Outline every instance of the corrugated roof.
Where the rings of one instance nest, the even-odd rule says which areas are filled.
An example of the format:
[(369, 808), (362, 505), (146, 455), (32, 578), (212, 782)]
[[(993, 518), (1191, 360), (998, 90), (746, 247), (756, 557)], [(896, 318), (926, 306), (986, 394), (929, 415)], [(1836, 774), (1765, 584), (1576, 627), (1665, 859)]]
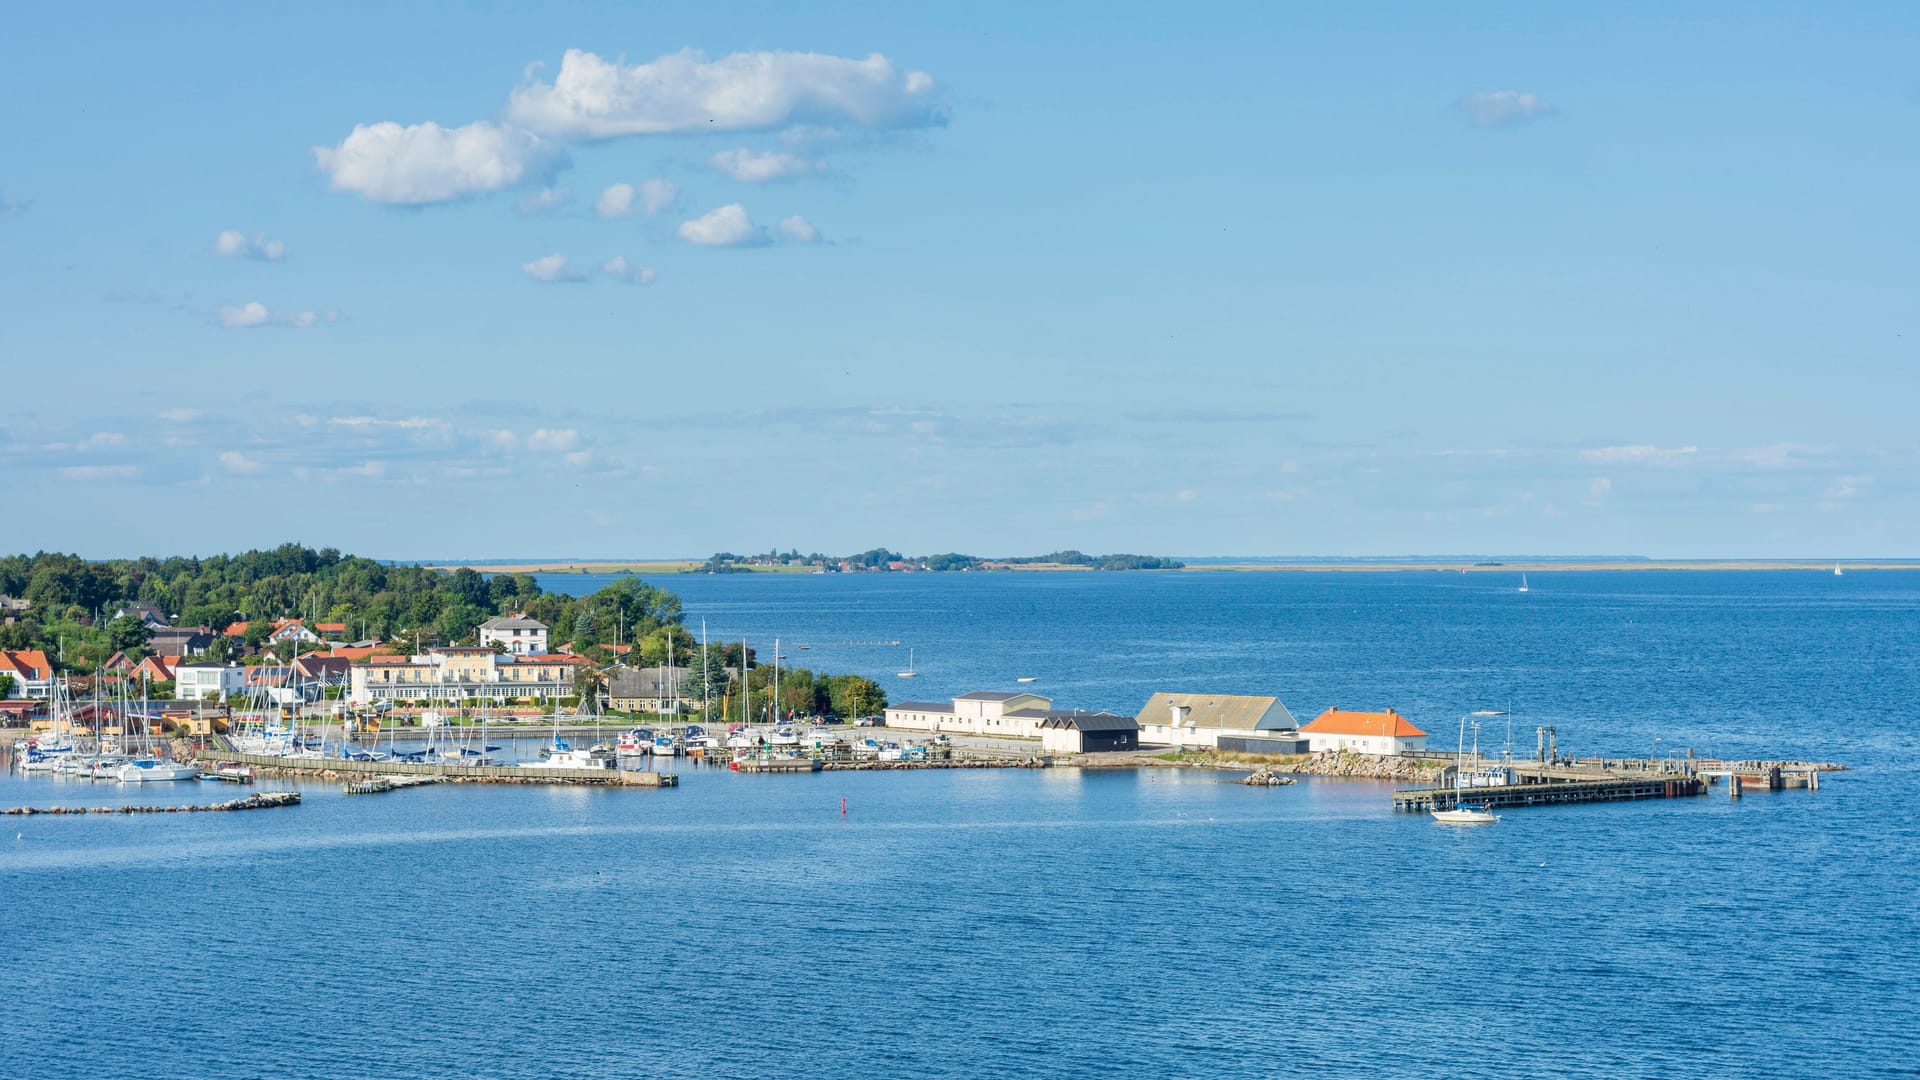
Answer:
[(1005, 701), (1024, 696), (1033, 696), (1020, 692), (975, 691), (959, 695), (955, 700)]
[(892, 704), (887, 707), (887, 711), (934, 712), (953, 713), (953, 705), (949, 702), (926, 702), (906, 701)]
[(1347, 711), (1335, 708), (1326, 710), (1300, 731), (1308, 733), (1366, 736), (1422, 737), (1427, 734), (1390, 708), (1384, 712)]
[(1175, 705), (1187, 710), (1181, 721), (1182, 726), (1205, 729), (1255, 730), (1264, 726), (1264, 730), (1283, 730), (1297, 727), (1297, 721), (1276, 696), (1166, 693), (1154, 694), (1137, 715), (1141, 726), (1164, 726), (1173, 722), (1172, 710)]

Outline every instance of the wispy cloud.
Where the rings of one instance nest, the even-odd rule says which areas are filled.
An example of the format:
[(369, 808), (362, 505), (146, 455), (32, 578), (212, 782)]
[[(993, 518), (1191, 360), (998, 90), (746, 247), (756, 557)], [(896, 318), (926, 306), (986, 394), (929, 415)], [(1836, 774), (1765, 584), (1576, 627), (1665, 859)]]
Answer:
[(784, 178), (823, 172), (825, 166), (792, 153), (777, 151), (757, 152), (742, 148), (717, 152), (710, 157), (709, 163), (712, 168), (735, 180), (750, 183), (763, 183)]
[(218, 325), (224, 328), (239, 329), (272, 326), (302, 329), (343, 321), (344, 315), (337, 310), (273, 311), (260, 302), (254, 301), (243, 304), (220, 306), (213, 311)]
[(265, 466), (259, 459), (239, 451), (230, 450), (220, 453), (217, 459), (220, 465), (232, 473), (251, 474), (263, 471)]
[(88, 465), (59, 467), (56, 472), (63, 479), (80, 481), (110, 479), (131, 479), (139, 474), (138, 466), (130, 464), (114, 464), (110, 465)]
[(1699, 448), (1695, 446), (1667, 448), (1647, 444), (1602, 447), (1581, 450), (1579, 456), (1585, 461), (1603, 463), (1673, 464), (1698, 453)]
[(601, 272), (614, 279), (640, 286), (652, 285), (657, 276), (654, 268), (631, 265), (624, 256), (616, 256), (601, 265)]
[(780, 236), (787, 241), (804, 244), (821, 243), (822, 237), (817, 228), (802, 216), (796, 214), (782, 219), (776, 226)]
[(1456, 102), (1457, 106), (1468, 114), (1476, 126), (1489, 128), (1518, 124), (1549, 115), (1555, 111), (1554, 107), (1534, 93), (1511, 90), (1467, 94)]

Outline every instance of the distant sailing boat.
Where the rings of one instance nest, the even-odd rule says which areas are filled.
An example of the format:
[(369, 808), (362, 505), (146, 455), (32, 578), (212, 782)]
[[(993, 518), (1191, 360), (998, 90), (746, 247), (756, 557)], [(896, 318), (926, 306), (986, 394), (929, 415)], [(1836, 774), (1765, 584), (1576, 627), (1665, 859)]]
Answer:
[(897, 677), (906, 678), (910, 678), (917, 677), (917, 671), (914, 670), (914, 656), (912, 648), (910, 648), (909, 655), (909, 663), (906, 670), (897, 672)]
[(1833, 570), (1834, 576), (1843, 576), (1843, 571), (1840, 564), (1836, 563)]
[(1518, 590), (1519, 592), (1524, 593), (1529, 591), (1526, 575), (1523, 573), (1522, 578), (1522, 582)]

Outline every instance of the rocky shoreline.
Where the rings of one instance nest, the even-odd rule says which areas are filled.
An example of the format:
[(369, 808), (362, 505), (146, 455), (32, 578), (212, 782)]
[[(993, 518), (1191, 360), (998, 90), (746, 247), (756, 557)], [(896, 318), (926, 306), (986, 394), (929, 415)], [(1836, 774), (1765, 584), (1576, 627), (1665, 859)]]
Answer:
[(1243, 782), (1260, 786), (1281, 786), (1289, 777), (1316, 776), (1333, 778), (1381, 780), (1410, 784), (1436, 783), (1445, 764), (1435, 760), (1337, 751), (1277, 759), (1252, 759), (1242, 755), (1198, 754), (1167, 764), (1231, 771), (1253, 771)]

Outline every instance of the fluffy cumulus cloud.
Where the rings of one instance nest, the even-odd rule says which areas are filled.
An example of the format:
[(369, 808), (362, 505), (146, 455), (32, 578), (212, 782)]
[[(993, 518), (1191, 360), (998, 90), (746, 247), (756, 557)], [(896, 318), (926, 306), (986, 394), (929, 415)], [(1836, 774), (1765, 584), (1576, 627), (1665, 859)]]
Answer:
[(657, 278), (655, 270), (649, 267), (634, 266), (623, 256), (616, 256), (601, 265), (601, 272), (617, 280), (640, 286), (651, 285)]
[(264, 464), (257, 459), (239, 451), (225, 451), (218, 456), (218, 461), (223, 467), (232, 472), (247, 474), (258, 473), (264, 469)]
[(678, 235), (688, 242), (704, 246), (729, 247), (752, 246), (766, 243), (768, 238), (764, 229), (754, 225), (742, 204), (735, 203), (720, 207), (701, 216), (684, 222), (677, 228)]
[(370, 201), (404, 206), (444, 202), (473, 194), (495, 191), (546, 178), (565, 157), (557, 146), (528, 131), (506, 124), (483, 121), (448, 129), (431, 122), (403, 126), (392, 121), (358, 126), (337, 146), (312, 148), (318, 168), (329, 176), (330, 189), (355, 193)]
[(274, 311), (258, 301), (252, 301), (239, 305), (223, 305), (213, 310), (218, 326), (231, 329), (277, 326), (303, 329), (342, 321), (344, 317), (338, 310)]
[(679, 196), (679, 187), (672, 182), (661, 179), (654, 179), (643, 182), (640, 186), (640, 194), (643, 207), (647, 215), (652, 216), (672, 206)]
[(632, 213), (636, 192), (634, 185), (624, 183), (617, 183), (604, 188), (596, 202), (594, 208), (596, 215), (604, 219), (624, 218)]
[(577, 49), (566, 51), (553, 82), (530, 81), (512, 93), (507, 119), (532, 132), (564, 140), (699, 131), (764, 130), (796, 123), (888, 129), (940, 124), (945, 118), (932, 78), (924, 72), (900, 70), (882, 54), (853, 59), (815, 53), (764, 51), (733, 53), (715, 60), (692, 48), (633, 66)]
[(810, 244), (819, 242), (821, 237), (816, 227), (800, 215), (792, 215), (781, 220), (777, 226), (778, 232), (783, 239), (793, 242)]
[(524, 263), (521, 268), (526, 275), (534, 280), (552, 283), (576, 283), (585, 280), (586, 275), (570, 265), (566, 255), (559, 253), (553, 253)]
[(239, 230), (223, 230), (217, 235), (212, 252), (219, 257), (278, 261), (285, 257), (286, 251), (284, 242), (268, 238), (264, 233), (255, 233), (250, 236)]
[(1553, 113), (1554, 107), (1534, 93), (1508, 90), (1465, 95), (1457, 101), (1456, 105), (1469, 115), (1476, 126), (1495, 127), (1521, 123)]
[(713, 168), (738, 181), (756, 183), (821, 171), (822, 167), (795, 154), (784, 152), (770, 152), (756, 153), (745, 148), (717, 152), (708, 161)]

